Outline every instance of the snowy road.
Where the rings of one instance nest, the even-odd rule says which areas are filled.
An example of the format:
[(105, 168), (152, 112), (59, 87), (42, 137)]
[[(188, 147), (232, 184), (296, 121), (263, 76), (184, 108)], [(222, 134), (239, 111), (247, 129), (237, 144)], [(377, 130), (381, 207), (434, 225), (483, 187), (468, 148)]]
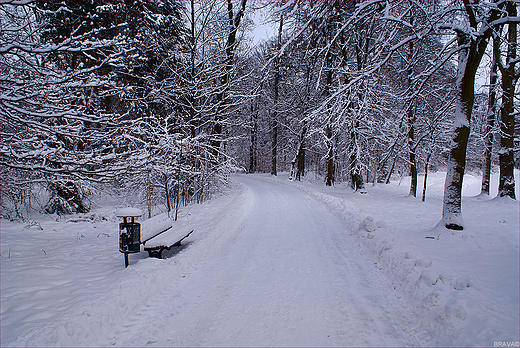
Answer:
[(401, 340), (400, 316), (394, 311), (397, 305), (381, 280), (381, 275), (373, 275), (378, 270), (363, 257), (354, 243), (349, 243), (349, 226), (344, 225), (320, 203), (296, 188), (256, 178), (242, 176), (237, 179), (241, 185), (242, 195), (229, 209), (242, 210), (240, 224), (220, 235), (220, 240), (211, 244), (221, 246), (217, 252), (206, 255), (206, 260), (183, 276), (181, 281), (159, 295), (127, 322), (125, 331), (109, 344), (120, 346), (170, 346), (174, 345), (193, 346), (289, 346), (345, 346), (388, 345), (397, 346), (413, 344)]

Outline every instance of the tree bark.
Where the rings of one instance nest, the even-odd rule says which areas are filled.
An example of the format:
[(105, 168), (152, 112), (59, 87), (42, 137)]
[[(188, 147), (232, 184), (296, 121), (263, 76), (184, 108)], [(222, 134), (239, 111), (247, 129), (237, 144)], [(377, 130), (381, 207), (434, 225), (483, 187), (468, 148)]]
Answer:
[(297, 165), (296, 180), (300, 181), (301, 177), (305, 175), (305, 138), (307, 130), (307, 123), (305, 120), (304, 123), (300, 137), (300, 141), (297, 158)]
[[(491, 34), (491, 30), (489, 29), (479, 36), (473, 36), (468, 33), (457, 30), (459, 51), (456, 85), (455, 114), (454, 124), (451, 134), (451, 147), (448, 160), (448, 165), (444, 191), (442, 217), (445, 227), (449, 229), (458, 230), (462, 230), (464, 227), (461, 208), (461, 193), (466, 161), (466, 152), (470, 130), (470, 123), (474, 99), (474, 85), (476, 72), (486, 48), (488, 39)], [(475, 15), (472, 7), (467, 4), (466, 9), (470, 18), (471, 25), (476, 32), (477, 23), (474, 21)]]
[(428, 170), (429, 162), (431, 157), (431, 153), (430, 151), (427, 155), (426, 161), (424, 169), (425, 172), (424, 177), (422, 195), (422, 202), (425, 202), (425, 197), (426, 193), (427, 183)]
[[(194, 82), (196, 74), (196, 41), (195, 4), (195, 0), (191, 0), (190, 4), (191, 16), (190, 35), (189, 39), (190, 49), (190, 74), (189, 79), (191, 86), (189, 87), (194, 90)], [(195, 101), (195, 92), (192, 90), (189, 96), (189, 103), (190, 120), (191, 134), (192, 138), (195, 138), (197, 134), (197, 130), (199, 123), (197, 119)]]
[(251, 133), (250, 156), (250, 162), (249, 173), (255, 173), (257, 170), (257, 126), (258, 128), (257, 121), (257, 110), (255, 110), (255, 105), (253, 101), (251, 103)]
[[(280, 69), (280, 57), (277, 57), (276, 62), (274, 81), (274, 106), (275, 110), (273, 111), (272, 130), (272, 162), (271, 175), (277, 176), (277, 152), (278, 130), (278, 114), (279, 112), (278, 107), (279, 91)], [(281, 15), (279, 25), (278, 38), (277, 47), (279, 53), (281, 50), (281, 46), (283, 23), (283, 15)]]
[(271, 175), (277, 176), (277, 147), (278, 129), (278, 125), (276, 117), (276, 112), (274, 118), (273, 116), (272, 127), (272, 146), (271, 161), (272, 159), (271, 168)]
[(489, 87), (489, 94), (487, 114), (486, 135), (486, 139), (484, 157), (484, 162), (482, 180), (481, 193), (489, 195), (489, 191), (491, 168), (491, 164), (493, 141), (493, 127), (495, 122), (496, 104), (496, 94), (497, 72), (497, 59), (495, 47), (498, 47), (499, 43), (498, 38), (495, 38), (493, 44), (494, 47), (493, 52), (493, 56), (491, 64)]
[[(357, 102), (353, 103), (355, 110), (351, 121), (350, 138), (350, 164), (351, 187), (356, 190), (364, 189), (365, 186), (362, 174), (362, 167), (360, 161), (360, 148), (358, 143), (359, 139), (358, 132), (359, 121), (357, 118), (356, 111), (360, 109), (364, 94), (365, 83), (362, 79), (357, 91)], [(370, 44), (370, 38), (367, 37), (366, 32), (369, 29), (362, 26), (355, 25), (355, 47), (357, 68), (358, 72), (361, 72), (365, 66), (368, 58), (368, 51)]]
[(172, 211), (170, 192), (169, 187), (168, 182), (169, 184), (169, 179), (166, 173), (163, 173), (164, 185), (165, 194), (166, 198), (166, 202), (168, 217), (170, 214), (171, 209)]
[[(499, 155), (500, 171), (498, 195), (501, 197), (509, 197), (515, 200), (514, 161), (514, 131), (515, 125), (514, 108), (514, 89), (518, 78), (515, 74), (516, 59), (517, 33), (517, 23), (513, 22), (508, 22), (508, 48), (505, 67), (501, 62), (500, 58), (498, 58), (498, 65), (501, 71), (502, 95), (502, 101), (500, 111), (500, 146)], [(507, 4), (508, 17), (514, 17), (517, 15), (517, 5), (510, 0)]]
[(291, 163), (291, 170), (289, 180), (296, 180), (301, 181), (301, 176), (305, 176), (305, 138), (307, 130), (307, 121), (303, 121), (303, 126), (300, 133), (297, 151), (296, 155)]
[(358, 121), (354, 119), (352, 122), (352, 128), (350, 131), (350, 165), (351, 185), (352, 189), (357, 190), (364, 189), (364, 183), (362, 173), (362, 168), (359, 162), (359, 149), (356, 129), (358, 125)]
[(332, 186), (334, 183), (334, 160), (333, 137), (332, 130), (330, 126), (331, 125), (327, 125), (325, 132), (326, 132), (327, 157), (327, 169), (326, 182), (326, 186)]
[(469, 126), (474, 99), (474, 81), (476, 69), (480, 61), (476, 56), (476, 42), (469, 37), (459, 34), (459, 46), (468, 46), (459, 52), (457, 87), (457, 97), (455, 103), (456, 111), (454, 125), (451, 136), (452, 144), (448, 160), (448, 169), (445, 183), (442, 214), (445, 226), (450, 229), (459, 230), (463, 230), (463, 222), (461, 208), (461, 195), (463, 176), (465, 171), (466, 151), (470, 130)]
[[(418, 181), (417, 176), (416, 153), (416, 148), (414, 143), (415, 139), (415, 119), (413, 104), (413, 100), (410, 100), (410, 105), (409, 103), (407, 112), (408, 132), (408, 146), (409, 150), (410, 174), (411, 178), (409, 196), (417, 197), (417, 185)], [(408, 62), (409, 66), (407, 70), (407, 82), (409, 90), (410, 95), (413, 95), (412, 84), (412, 80), (413, 70), (412, 66), (413, 50), (414, 49), (412, 40), (409, 43)], [(411, 20), (412, 24), (414, 22)]]

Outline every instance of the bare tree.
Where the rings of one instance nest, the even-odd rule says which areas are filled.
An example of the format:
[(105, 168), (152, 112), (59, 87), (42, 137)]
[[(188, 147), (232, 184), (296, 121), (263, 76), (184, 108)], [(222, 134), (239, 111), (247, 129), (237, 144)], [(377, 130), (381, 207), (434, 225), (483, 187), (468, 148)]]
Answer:
[(455, 101), (455, 119), (451, 134), (452, 144), (448, 161), (448, 169), (445, 184), (442, 215), (443, 223), (447, 229), (462, 230), (464, 226), (461, 209), (461, 193), (466, 161), (466, 150), (469, 136), (471, 116), (474, 100), (475, 75), (486, 49), (489, 39), (493, 33), (494, 21), (499, 20), (499, 11), (493, 5), (486, 9), (484, 4), (475, 4), (465, 0), (459, 14), (464, 21), (462, 26), (457, 23), (443, 25), (442, 28), (453, 30), (457, 35), (458, 69), (456, 84), (457, 97)]
[(504, 10), (507, 14), (508, 26), (507, 37), (504, 41), (507, 46), (506, 61), (503, 62), (498, 51), (498, 45), (494, 46), (494, 55), (496, 55), (496, 61), (501, 73), (502, 101), (500, 109), (500, 144), (499, 155), (500, 169), (499, 190), (498, 194), (501, 198), (506, 196), (515, 199), (514, 163), (514, 133), (515, 127), (514, 94), (516, 84), (520, 75), (520, 69), (515, 70), (518, 62), (517, 51), (518, 41), (517, 28), (518, 16), (518, 3), (515, 1), (506, 1)]
[[(279, 93), (280, 75), (281, 63), (280, 58), (278, 55), (275, 60), (274, 75), (274, 80), (273, 85), (274, 95), (273, 99), (274, 109), (271, 114), (272, 122), (272, 135), (271, 170), (271, 175), (277, 176), (277, 158), (278, 136), (278, 131), (279, 105)], [(282, 42), (283, 18), (283, 14), (280, 15), (278, 32), (277, 49), (279, 50), (281, 46)]]
[[(482, 180), (481, 193), (489, 195), (489, 190), (492, 161), (493, 135), (493, 131), (496, 115), (496, 105), (497, 73), (497, 55), (496, 57), (497, 50), (493, 48), (492, 60), (491, 63), (489, 79), (488, 105), (486, 118), (485, 139), (485, 147)], [(499, 45), (498, 37), (495, 36), (493, 42), (493, 46)]]
[(220, 151), (220, 147), (222, 140), (221, 138), (223, 130), (222, 125), (223, 117), (223, 113), (227, 112), (231, 103), (229, 94), (231, 75), (234, 66), (233, 62), (236, 49), (238, 44), (237, 39), (237, 35), (241, 21), (243, 17), (246, 6), (247, 0), (241, 0), (238, 10), (235, 14), (232, 0), (227, 0), (227, 11), (228, 27), (227, 40), (225, 44), (225, 56), (223, 64), (224, 68), (219, 77), (219, 86), (220, 90), (216, 95), (218, 106), (215, 117), (215, 120), (213, 132), (213, 139), (211, 144), (213, 148), (215, 159), (217, 159)]

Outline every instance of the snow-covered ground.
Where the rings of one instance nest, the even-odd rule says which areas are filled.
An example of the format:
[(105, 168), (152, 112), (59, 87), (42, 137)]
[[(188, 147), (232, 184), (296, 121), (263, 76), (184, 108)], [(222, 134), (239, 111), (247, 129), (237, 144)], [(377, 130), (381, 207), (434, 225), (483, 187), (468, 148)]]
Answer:
[[(203, 204), (184, 207), (178, 225), (195, 229), (183, 245), (165, 253), (166, 259), (148, 258), (145, 252), (130, 255), (130, 266), (125, 269), (122, 255), (118, 251), (116, 208), (124, 205), (124, 198), (108, 198), (90, 214), (61, 217), (41, 216), (36, 218), (39, 224), (21, 224), (1, 220), (1, 346), (496, 346), (504, 344), (519, 346), (519, 201), (478, 197), (481, 178), (465, 175), (463, 211), (466, 228), (459, 233), (435, 226), (440, 219), (444, 173), (430, 175), (426, 202), (407, 197), (409, 178), (386, 185), (368, 185), (366, 194), (354, 193), (347, 186), (325, 187), (321, 181), (289, 182), (286, 175), (236, 175), (223, 195)], [(491, 197), (495, 196), (497, 183), (494, 177)]]

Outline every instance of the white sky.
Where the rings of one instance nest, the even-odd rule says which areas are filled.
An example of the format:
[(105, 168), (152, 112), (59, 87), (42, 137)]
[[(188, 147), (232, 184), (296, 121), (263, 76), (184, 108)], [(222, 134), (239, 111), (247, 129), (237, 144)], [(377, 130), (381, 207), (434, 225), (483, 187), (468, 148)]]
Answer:
[(251, 18), (255, 25), (255, 27), (252, 32), (253, 44), (255, 46), (261, 42), (268, 40), (272, 36), (273, 36), (275, 32), (271, 23), (266, 23), (266, 19), (265, 14), (263, 10), (258, 10), (253, 13)]

